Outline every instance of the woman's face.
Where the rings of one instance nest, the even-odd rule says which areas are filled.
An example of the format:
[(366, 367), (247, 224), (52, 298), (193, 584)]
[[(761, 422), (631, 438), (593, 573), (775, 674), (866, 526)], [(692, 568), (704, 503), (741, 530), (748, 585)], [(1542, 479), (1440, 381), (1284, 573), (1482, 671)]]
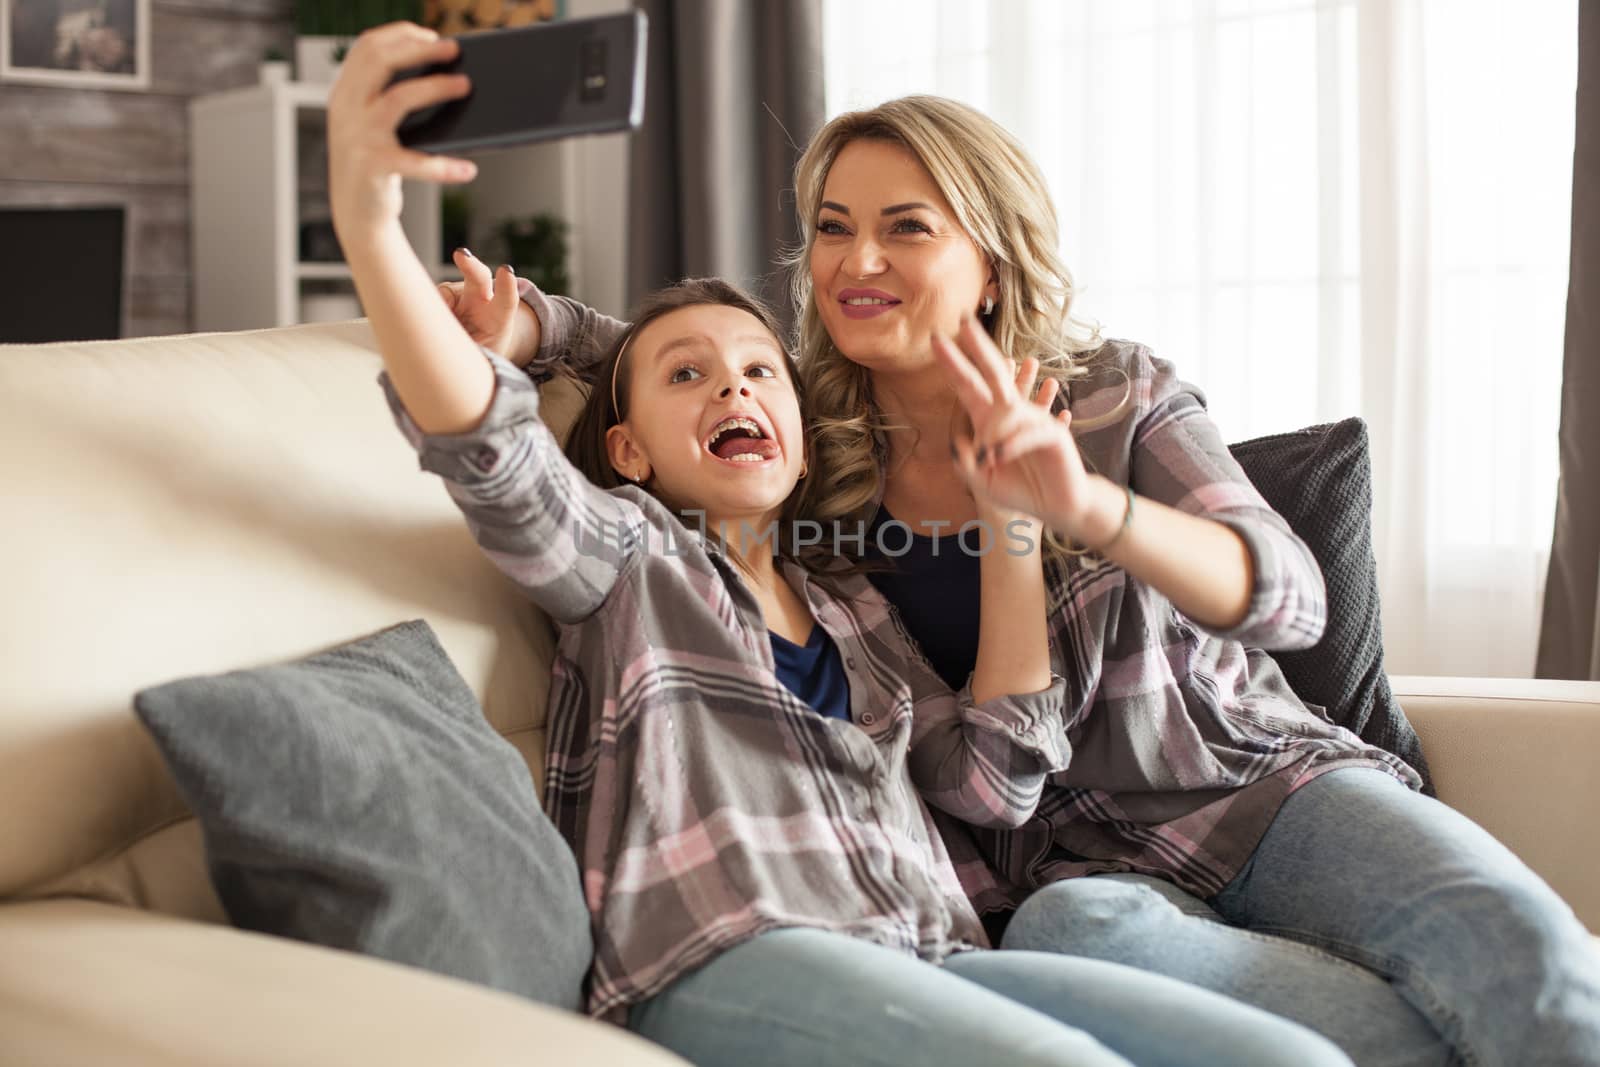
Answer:
[(856, 140), (841, 149), (826, 177), (809, 261), (815, 301), (823, 323), (836, 346), (847, 358), (873, 371), (903, 372), (936, 369), (928, 342), (931, 332), (954, 333), (964, 312), (976, 312), (986, 296), (995, 296), (988, 266), (976, 244), (956, 222), (953, 211), (922, 164), (903, 146), (882, 141)]
[(803, 442), (799, 404), (780, 344), (752, 314), (724, 305), (700, 305), (672, 311), (649, 323), (635, 339), (629, 353), (630, 388), (627, 419), (607, 433), (612, 464), (624, 477), (635, 478), (648, 471), (653, 477), (652, 489), (682, 507), (702, 509), (712, 518), (764, 515), (782, 506), (801, 475)]

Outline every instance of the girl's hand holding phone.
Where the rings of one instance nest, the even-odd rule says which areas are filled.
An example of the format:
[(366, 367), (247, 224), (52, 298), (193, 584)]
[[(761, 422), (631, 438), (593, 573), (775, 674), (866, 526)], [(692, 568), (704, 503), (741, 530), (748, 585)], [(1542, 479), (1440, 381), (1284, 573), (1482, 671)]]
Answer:
[(453, 59), (459, 50), (459, 42), (413, 23), (396, 22), (365, 31), (347, 53), (329, 96), (328, 119), (330, 202), (336, 231), (344, 244), (356, 243), (399, 223), (402, 177), (451, 184), (471, 181), (477, 166), (468, 160), (428, 154), (400, 146), (395, 130), (408, 112), (468, 95), (471, 85), (465, 75), (432, 75), (389, 84), (397, 73), (410, 67)]

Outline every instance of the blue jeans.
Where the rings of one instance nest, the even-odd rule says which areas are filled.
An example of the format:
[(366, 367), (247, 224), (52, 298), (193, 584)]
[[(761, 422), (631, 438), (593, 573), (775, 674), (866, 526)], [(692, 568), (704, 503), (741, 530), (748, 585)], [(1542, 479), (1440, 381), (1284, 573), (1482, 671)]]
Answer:
[(1247, 864), (1209, 905), (1156, 878), (1118, 874), (1068, 880), (1038, 890), (1018, 911), (1002, 942), (1005, 948), (1062, 952), (1120, 962), (1191, 982), (1302, 1023), (1330, 1038), (1362, 1066), (1600, 1064), (1600, 958), (1581, 923), (1548, 886), (1482, 828), (1439, 802), (1413, 793), (1380, 771), (1351, 768), (1326, 773), (1290, 795)]
[(956, 954), (942, 966), (841, 934), (797, 927), (762, 934), (723, 953), (631, 1011), (628, 1028), (703, 1067), (815, 1067), (827, 1063), (847, 1067), (936, 1067), (1005, 1064), (1009, 1067), (1180, 1067), (1264, 1067), (1350, 1067), (1350, 1061), (1330, 1043), (1298, 1025), (1183, 983), (1114, 964), (1045, 953), (975, 951)]

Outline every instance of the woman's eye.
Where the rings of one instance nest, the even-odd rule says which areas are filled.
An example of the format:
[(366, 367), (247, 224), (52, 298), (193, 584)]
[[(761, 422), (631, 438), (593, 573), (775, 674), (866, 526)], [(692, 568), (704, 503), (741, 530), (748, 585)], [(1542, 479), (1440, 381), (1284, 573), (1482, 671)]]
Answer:
[(830, 219), (819, 222), (817, 226), (817, 231), (819, 234), (840, 235), (848, 233), (845, 227), (840, 221)]
[(897, 220), (893, 228), (893, 232), (900, 233), (932, 233), (931, 229), (920, 221), (912, 218), (904, 218)]
[(678, 383), (692, 380), (690, 376), (699, 377), (700, 373), (697, 368), (685, 365), (677, 368), (673, 371), (669, 378), (669, 383)]
[(756, 374), (758, 376), (776, 379), (778, 376), (776, 369), (768, 364), (757, 364), (748, 369), (747, 374)]

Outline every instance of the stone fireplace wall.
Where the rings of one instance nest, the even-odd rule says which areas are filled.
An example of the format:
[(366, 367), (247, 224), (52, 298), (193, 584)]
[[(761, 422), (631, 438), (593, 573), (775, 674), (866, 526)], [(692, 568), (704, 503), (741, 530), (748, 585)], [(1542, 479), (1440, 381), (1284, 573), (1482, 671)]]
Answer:
[[(255, 83), (263, 52), (272, 46), (292, 55), (293, 0), (151, 0), (151, 88), (139, 92), (0, 83), (0, 205), (124, 205), (126, 212), (125, 337), (187, 332), (190, 328), (191, 250), (189, 231), (188, 101), (193, 96)], [(7, 248), (0, 254), (26, 258), (27, 249)]]

